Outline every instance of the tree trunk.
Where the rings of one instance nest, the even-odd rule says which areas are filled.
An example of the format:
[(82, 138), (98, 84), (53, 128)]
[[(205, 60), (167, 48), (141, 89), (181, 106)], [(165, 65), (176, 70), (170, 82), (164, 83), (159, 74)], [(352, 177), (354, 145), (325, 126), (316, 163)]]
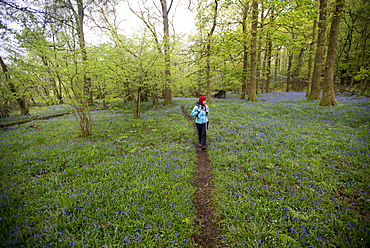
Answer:
[(156, 108), (154, 109), (158, 108), (159, 102), (159, 95), (160, 95), (158, 91), (158, 87), (157, 84), (153, 84), (155, 85), (152, 85), (152, 98), (153, 108)]
[(210, 102), (211, 100), (211, 76), (210, 69), (211, 71), (210, 65), (211, 49), (211, 45), (210, 36), (208, 42), (207, 40), (206, 51), (206, 64), (205, 68), (206, 78), (206, 87), (207, 101)]
[(162, 9), (163, 26), (164, 36), (164, 47), (165, 69), (165, 76), (166, 84), (164, 90), (164, 105), (168, 105), (172, 103), (172, 99), (171, 84), (172, 84), (171, 77), (171, 58), (170, 54), (169, 35), (169, 27), (168, 14), (172, 5), (172, 0), (171, 3), (170, 8), (167, 7), (167, 0), (160, 0)]
[(55, 88), (58, 93), (57, 96), (58, 101), (59, 99), (59, 104), (63, 104), (64, 103), (63, 96), (63, 92), (62, 94), (63, 90), (62, 88), (63, 84), (62, 79), (60, 77), (58, 71), (56, 75), (58, 80), (57, 79), (58, 84), (57, 82), (58, 85), (54, 86), (57, 88)]
[(334, 78), (334, 72), (336, 57), (337, 44), (339, 31), (339, 27), (343, 8), (344, 8), (345, 0), (336, 0), (336, 4), (334, 13), (330, 28), (329, 39), (328, 52), (326, 62), (326, 68), (324, 76), (323, 91), (323, 96), (319, 105), (322, 106), (333, 106), (338, 105), (335, 97), (333, 80)]
[(311, 93), (312, 79), (313, 72), (312, 70), (313, 54), (315, 42), (316, 36), (317, 25), (317, 21), (315, 19), (313, 22), (312, 39), (310, 43), (309, 50), (308, 69), (308, 83), (306, 93), (306, 97), (309, 97)]
[(79, 44), (81, 51), (82, 62), (83, 70), (83, 83), (82, 87), (83, 89), (83, 94), (80, 99), (81, 103), (86, 106), (90, 106), (94, 104), (93, 102), (92, 87), (91, 79), (87, 74), (87, 69), (86, 69), (88, 57), (87, 58), (86, 45), (84, 31), (84, 26), (83, 28), (85, 14), (84, 11), (83, 0), (76, 0), (77, 6), (77, 13), (75, 13), (76, 27), (79, 40)]
[(19, 94), (16, 89), (15, 85), (12, 83), (9, 75), (7, 66), (4, 62), (1, 56), (0, 57), (0, 62), (3, 73), (5, 74), (5, 78), (8, 84), (10, 90), (13, 95), (18, 103), (21, 113), (21, 115), (28, 115), (29, 113), (29, 111), (24, 100)]
[[(268, 31), (266, 39), (267, 37), (266, 54), (267, 54), (266, 58), (267, 62), (266, 67), (266, 92), (271, 92), (270, 86), (271, 82), (271, 78), (272, 68), (271, 69), (272, 61), (272, 48), (273, 48), (272, 44), (271, 31)], [(269, 22), (271, 22), (272, 23), (275, 18), (275, 11), (273, 7), (271, 10), (271, 13), (269, 17)]]
[(275, 54), (275, 66), (274, 75), (275, 87), (280, 87), (280, 82), (279, 82), (281, 78), (278, 74), (280, 63), (279, 53), (280, 53), (278, 49), (276, 56)]
[(296, 56), (293, 71), (293, 83), (292, 87), (293, 91), (301, 91), (302, 89), (301, 81), (300, 76), (300, 69), (302, 66), (302, 59), (304, 51), (304, 49), (305, 48), (301, 47), (299, 52), (296, 52)]
[(264, 58), (262, 62), (262, 67), (260, 71), (259, 76), (261, 84), (261, 93), (265, 93), (266, 92), (265, 90), (266, 84), (265, 86), (266, 80), (266, 68), (267, 54), (266, 49), (264, 53)]
[(141, 107), (141, 87), (138, 87), (136, 96), (133, 90), (131, 92), (132, 101), (134, 113), (135, 118), (136, 117), (140, 117)]
[[(266, 59), (262, 60), (262, 41), (263, 36), (261, 34), (258, 39), (256, 52), (257, 52), (257, 63), (256, 84), (256, 94), (258, 94), (258, 89), (260, 88), (262, 94), (264, 91), (264, 84), (265, 78), (264, 76), (266, 63)], [(259, 7), (260, 5), (260, 9), (258, 13), (260, 13), (260, 22), (258, 23), (260, 27), (260, 32), (263, 33), (264, 31), (264, 22), (266, 13), (264, 3), (264, 1), (261, 1)], [(265, 55), (266, 57), (266, 52)]]
[(81, 132), (81, 137), (89, 137), (92, 133), (92, 125), (91, 116), (87, 113), (86, 109), (89, 105), (93, 105), (91, 79), (87, 75), (87, 55), (85, 43), (84, 28), (84, 17), (85, 17), (83, 0), (75, 0), (77, 7), (77, 11), (73, 6), (71, 0), (68, 0), (69, 7), (72, 12), (74, 16), (75, 22), (75, 29), (77, 33), (82, 63), (82, 79), (80, 83), (79, 81), (75, 92), (75, 96), (77, 103), (74, 107), (77, 119), (79, 123), (79, 127)]
[(271, 34), (268, 34), (267, 39), (268, 40), (267, 43), (266, 58), (267, 62), (266, 67), (266, 92), (270, 92), (270, 86), (271, 76), (271, 72), (272, 54), (272, 41), (270, 35)]
[(293, 55), (291, 51), (288, 51), (288, 64), (286, 80), (286, 92), (289, 92), (290, 91), (290, 87), (292, 76), (291, 78), (292, 70), (292, 65)]
[[(58, 87), (55, 74), (54, 75), (54, 70), (51, 70), (49, 65), (49, 61), (47, 57), (45, 56), (41, 56), (42, 61), (46, 71), (48, 74), (50, 79), (49, 80), (51, 83), (54, 94), (54, 95), (58, 101), (58, 104), (63, 104), (63, 101), (62, 90), (61, 86)], [(58, 72), (55, 73), (58, 75)], [(53, 102), (54, 105), (54, 99), (52, 102)], [(55, 52), (55, 47), (54, 50)]]
[[(242, 83), (242, 88), (241, 99), (244, 100), (246, 99), (247, 89), (247, 82), (248, 64), (248, 54), (246, 50), (243, 51), (245, 51), (243, 57), (244, 55), (243, 62), (243, 66), (242, 79), (241, 77)], [(248, 94), (249, 96), (249, 93)]]
[(256, 96), (257, 74), (257, 36), (258, 14), (258, 2), (257, 0), (253, 0), (251, 7), (252, 9), (252, 19), (251, 30), (252, 36), (250, 52), (251, 56), (251, 66), (250, 64), (251, 72), (250, 81), (248, 89), (248, 101), (255, 101), (257, 100)]
[(320, 10), (319, 20), (318, 27), (318, 31), (317, 48), (315, 56), (315, 62), (314, 66), (313, 77), (311, 87), (311, 93), (309, 97), (310, 100), (320, 99), (320, 84), (322, 69), (323, 58), (324, 52), (324, 46), (325, 40), (326, 26), (327, 4), (327, 0), (320, 0), (319, 8)]
[(243, 36), (243, 67), (241, 80), (242, 86), (241, 99), (244, 100), (246, 99), (247, 90), (247, 86), (248, 60), (248, 41), (247, 36), (248, 38), (247, 31), (248, 33), (247, 26), (247, 22), (248, 10), (248, 6), (249, 5), (245, 4), (243, 10), (242, 24)]
[(213, 21), (212, 26), (209, 33), (208, 34), (207, 38), (206, 53), (206, 73), (207, 93), (207, 101), (210, 102), (211, 100), (211, 83), (210, 66), (211, 48), (211, 44), (212, 36), (214, 32), (216, 25), (217, 16), (218, 12), (218, 0), (215, 0), (214, 2)]

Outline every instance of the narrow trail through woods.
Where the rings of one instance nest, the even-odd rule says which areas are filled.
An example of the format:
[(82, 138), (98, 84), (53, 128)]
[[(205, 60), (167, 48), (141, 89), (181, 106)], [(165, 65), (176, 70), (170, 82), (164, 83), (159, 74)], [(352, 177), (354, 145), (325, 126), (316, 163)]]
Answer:
[[(218, 222), (217, 217), (214, 212), (214, 208), (212, 200), (212, 194), (213, 188), (212, 181), (213, 177), (212, 168), (206, 151), (203, 151), (195, 145), (198, 159), (194, 177), (194, 185), (196, 188), (195, 197), (194, 195), (195, 203), (196, 213), (194, 221), (194, 225), (195, 233), (193, 236), (195, 243), (198, 247), (209, 248), (213, 248), (218, 246), (220, 231), (218, 226)], [(184, 104), (181, 109), (184, 116), (187, 120), (192, 122), (194, 128), (197, 129), (194, 120), (186, 113)]]

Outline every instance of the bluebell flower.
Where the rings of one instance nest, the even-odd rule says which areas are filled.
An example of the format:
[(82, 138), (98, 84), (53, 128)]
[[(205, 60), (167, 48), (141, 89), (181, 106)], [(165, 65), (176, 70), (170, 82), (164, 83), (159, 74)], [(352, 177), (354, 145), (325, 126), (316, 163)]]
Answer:
[(301, 234), (306, 236), (306, 238), (309, 234), (307, 232), (306, 225), (303, 225), (301, 226), (303, 229), (301, 233)]

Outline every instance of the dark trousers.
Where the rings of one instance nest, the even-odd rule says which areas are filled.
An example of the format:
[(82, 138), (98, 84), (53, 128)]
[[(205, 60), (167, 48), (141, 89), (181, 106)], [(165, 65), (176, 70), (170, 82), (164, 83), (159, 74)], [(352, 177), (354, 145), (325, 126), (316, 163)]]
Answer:
[(200, 145), (205, 147), (206, 145), (206, 124), (200, 124), (196, 123), (197, 128), (198, 132), (198, 137), (199, 143)]

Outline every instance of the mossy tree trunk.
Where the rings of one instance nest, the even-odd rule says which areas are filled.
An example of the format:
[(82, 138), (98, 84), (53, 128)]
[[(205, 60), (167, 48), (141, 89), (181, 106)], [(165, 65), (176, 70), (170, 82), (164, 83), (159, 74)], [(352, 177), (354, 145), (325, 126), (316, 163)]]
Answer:
[(319, 105), (322, 106), (334, 106), (338, 104), (335, 97), (334, 90), (334, 83), (333, 83), (335, 63), (336, 59), (337, 44), (339, 31), (340, 20), (342, 15), (342, 11), (344, 7), (345, 0), (336, 0), (335, 9), (331, 24), (329, 36), (329, 40), (328, 51), (326, 62), (326, 68), (324, 76), (323, 91), (323, 96)]
[(326, 30), (326, 26), (327, 6), (327, 0), (320, 0), (319, 6), (320, 12), (319, 17), (318, 30), (317, 47), (315, 57), (315, 61), (314, 65), (313, 76), (311, 86), (311, 90), (310, 94), (309, 99), (310, 100), (320, 99), (320, 91), (321, 87), (320, 84), (322, 69), (324, 50)]

